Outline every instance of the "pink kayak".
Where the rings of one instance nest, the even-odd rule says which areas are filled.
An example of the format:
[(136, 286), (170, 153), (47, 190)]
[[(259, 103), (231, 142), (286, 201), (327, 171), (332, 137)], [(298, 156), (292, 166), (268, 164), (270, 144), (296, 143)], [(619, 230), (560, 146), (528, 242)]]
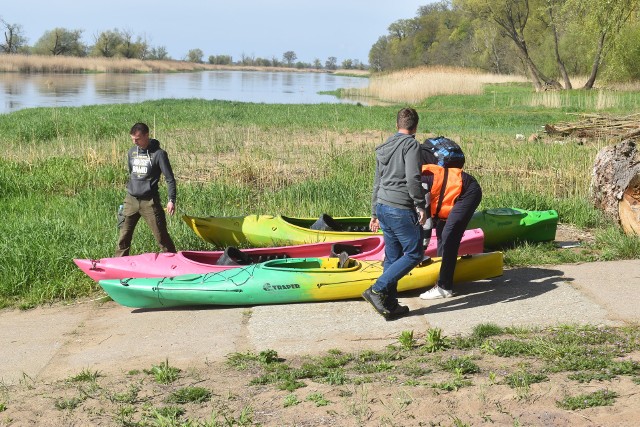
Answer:
[[(202, 274), (280, 258), (299, 258), (337, 256), (342, 252), (346, 252), (351, 258), (362, 260), (382, 260), (384, 256), (384, 242), (382, 234), (360, 239), (336, 242), (328, 242), (291, 246), (241, 249), (229, 247), (224, 251), (182, 251), (175, 253), (149, 253), (115, 258), (91, 259), (73, 259), (76, 265), (96, 282), (105, 279), (171, 277), (186, 274)], [(484, 235), (481, 229), (465, 230), (459, 251), (459, 255), (483, 253)], [(424, 254), (433, 257), (437, 254), (435, 231)]]

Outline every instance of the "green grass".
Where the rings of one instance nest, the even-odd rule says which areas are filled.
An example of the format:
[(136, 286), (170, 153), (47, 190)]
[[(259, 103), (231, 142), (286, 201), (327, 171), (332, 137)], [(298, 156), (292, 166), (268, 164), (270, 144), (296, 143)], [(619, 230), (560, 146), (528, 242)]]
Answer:
[(102, 374), (98, 371), (92, 371), (87, 368), (85, 368), (78, 374), (70, 378), (70, 382), (95, 382)]
[(411, 331), (405, 330), (407, 331), (402, 331), (399, 337), (398, 336), (398, 340), (402, 348), (408, 350), (412, 349), (415, 345), (416, 345), (417, 341), (414, 337), (414, 334), (412, 330)]
[[(0, 190), (3, 195), (4, 220), (0, 224), (2, 262), (0, 266), (0, 305), (27, 308), (54, 301), (94, 297), (100, 288), (73, 264), (73, 258), (100, 258), (113, 256), (116, 239), (116, 209), (123, 199), (127, 177), (123, 158), (130, 143), (127, 131), (134, 121), (147, 121), (170, 157), (178, 178), (178, 215), (168, 218), (168, 228), (179, 250), (210, 250), (217, 249), (199, 239), (179, 218), (180, 214), (225, 216), (258, 213), (316, 216), (324, 212), (339, 216), (368, 216), (373, 169), (373, 148), (394, 131), (396, 107), (368, 107), (344, 104), (278, 105), (196, 100), (161, 100), (135, 104), (27, 109), (0, 116)], [(622, 233), (589, 203), (588, 188), (593, 161), (604, 140), (581, 145), (512, 141), (516, 133), (538, 132), (544, 124), (572, 119), (567, 113), (590, 111), (576, 107), (548, 108), (530, 106), (531, 90), (523, 85), (488, 86), (484, 95), (432, 97), (416, 107), (422, 117), (418, 137), (429, 131), (450, 136), (462, 143), (468, 158), (467, 168), (483, 186), (482, 208), (511, 206), (527, 209), (557, 209), (561, 222), (594, 231), (596, 243), (583, 245), (581, 251), (560, 251), (548, 244), (522, 245), (505, 251), (506, 265), (513, 266), (634, 258), (640, 257), (640, 242)], [(159, 250), (146, 225), (141, 222), (134, 235), (132, 254)], [(629, 114), (638, 103), (640, 94), (623, 94), (619, 106), (609, 112)], [(161, 196), (166, 197), (166, 186), (161, 186)], [(576, 94), (578, 98), (592, 95)]]
[(427, 332), (425, 338), (425, 343), (423, 346), (424, 351), (431, 353), (439, 351), (444, 350), (450, 347), (450, 341), (447, 337), (442, 334), (442, 330), (438, 328), (430, 328)]
[(169, 365), (168, 359), (158, 365), (153, 365), (152, 368), (145, 372), (153, 376), (156, 382), (162, 384), (168, 384), (172, 383), (178, 379), (181, 370), (179, 368)]
[(619, 394), (608, 390), (598, 390), (596, 392), (574, 396), (569, 396), (557, 402), (558, 406), (565, 409), (572, 410), (583, 409), (591, 407), (606, 406), (612, 406)]
[(324, 397), (322, 393), (320, 393), (316, 392), (309, 395), (305, 400), (308, 401), (314, 402), (317, 407), (326, 406), (330, 404), (331, 402)]
[(171, 394), (167, 399), (168, 403), (184, 404), (189, 403), (202, 403), (210, 400), (212, 395), (211, 391), (203, 387), (199, 387), (189, 386), (177, 390), (171, 393)]
[(285, 396), (283, 405), (284, 407), (295, 406), (301, 403), (300, 401), (295, 394), (290, 394), (286, 396)]
[(78, 397), (72, 397), (70, 398), (64, 398), (56, 399), (54, 403), (54, 407), (59, 410), (65, 410), (72, 411), (82, 404), (85, 399)]
[(480, 372), (480, 368), (469, 356), (465, 356), (461, 357), (454, 356), (448, 359), (447, 359), (441, 363), (441, 367), (445, 370), (454, 373), (459, 372), (462, 374), (471, 374)]
[(548, 381), (548, 376), (544, 374), (540, 373), (531, 373), (526, 370), (522, 369), (510, 374), (505, 377), (505, 383), (512, 388), (528, 388), (532, 384), (541, 382)]

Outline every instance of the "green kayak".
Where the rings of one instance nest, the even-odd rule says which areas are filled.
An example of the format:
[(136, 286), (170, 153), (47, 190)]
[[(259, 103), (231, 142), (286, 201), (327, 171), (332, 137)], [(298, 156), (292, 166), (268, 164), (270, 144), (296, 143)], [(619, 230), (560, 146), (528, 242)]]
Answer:
[(467, 228), (480, 228), (484, 231), (486, 248), (497, 248), (521, 241), (537, 242), (554, 241), (558, 222), (558, 214), (556, 210), (538, 211), (532, 211), (514, 208), (499, 208), (497, 209), (488, 209), (475, 212)]

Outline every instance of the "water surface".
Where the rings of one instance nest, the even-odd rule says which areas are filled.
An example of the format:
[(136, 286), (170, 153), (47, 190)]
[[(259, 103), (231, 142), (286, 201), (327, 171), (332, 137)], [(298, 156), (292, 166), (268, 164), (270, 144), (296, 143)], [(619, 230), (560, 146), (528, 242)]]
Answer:
[(165, 98), (198, 98), (210, 100), (214, 99), (262, 103), (312, 104), (323, 103), (352, 103), (356, 101), (337, 98), (331, 95), (319, 95), (319, 91), (331, 91), (341, 88), (356, 88), (368, 86), (368, 78), (341, 76), (325, 73), (249, 71), (223, 70), (186, 73), (151, 74), (34, 74), (0, 73), (0, 113), (6, 113), (26, 108), (123, 103), (132, 103)]

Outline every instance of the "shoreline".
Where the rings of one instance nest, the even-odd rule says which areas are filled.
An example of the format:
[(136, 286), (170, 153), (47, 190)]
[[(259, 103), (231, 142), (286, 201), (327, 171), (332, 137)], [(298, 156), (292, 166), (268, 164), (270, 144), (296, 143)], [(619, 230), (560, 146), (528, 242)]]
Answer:
[(81, 74), (104, 73), (120, 73), (124, 74), (137, 73), (169, 73), (228, 70), (247, 71), (299, 72), (322, 73), (363, 77), (369, 76), (370, 72), (366, 70), (331, 70), (310, 68), (278, 67), (233, 65), (222, 65), (203, 63), (197, 63), (175, 60), (142, 60), (138, 59), (79, 57), (30, 55), (11, 54), (13, 55), (3, 55), (3, 60), (0, 64), (0, 73), (39, 74)]

